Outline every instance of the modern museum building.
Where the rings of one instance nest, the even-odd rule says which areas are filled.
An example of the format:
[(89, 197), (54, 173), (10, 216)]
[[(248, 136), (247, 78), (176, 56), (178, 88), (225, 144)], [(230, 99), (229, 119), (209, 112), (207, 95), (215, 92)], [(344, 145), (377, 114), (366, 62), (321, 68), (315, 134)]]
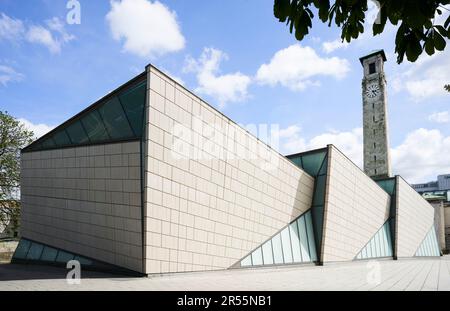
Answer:
[[(417, 256), (440, 256), (434, 209), (400, 176), (371, 178), (333, 145), (293, 155), (283, 156), (155, 67), (149, 64), (144, 72), (22, 150), (21, 157), (21, 240), (13, 258), (18, 263), (66, 264), (70, 260), (78, 260), (85, 269), (103, 269), (153, 274), (308, 263), (322, 264), (378, 258), (398, 259)], [(379, 60), (380, 54), (375, 53), (361, 62), (372, 59)]]

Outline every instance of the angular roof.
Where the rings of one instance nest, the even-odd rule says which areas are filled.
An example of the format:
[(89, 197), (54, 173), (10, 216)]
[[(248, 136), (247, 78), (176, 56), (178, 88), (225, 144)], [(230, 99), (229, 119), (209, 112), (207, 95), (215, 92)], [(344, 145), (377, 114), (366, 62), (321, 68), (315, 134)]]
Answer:
[(116, 141), (137, 139), (142, 136), (143, 121), (146, 95), (146, 72), (143, 72), (131, 80), (105, 96), (93, 104), (34, 142), (22, 150), (22, 152), (28, 152), (61, 148), (91, 144), (97, 144)]

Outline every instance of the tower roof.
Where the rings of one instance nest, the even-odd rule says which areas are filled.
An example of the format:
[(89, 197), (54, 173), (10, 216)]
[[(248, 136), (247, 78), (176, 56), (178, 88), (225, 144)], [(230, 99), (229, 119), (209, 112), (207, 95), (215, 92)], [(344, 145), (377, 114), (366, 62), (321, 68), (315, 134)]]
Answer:
[(363, 65), (363, 61), (368, 58), (378, 54), (381, 54), (382, 57), (384, 62), (388, 61), (387, 60), (385, 53), (383, 49), (378, 49), (380, 50), (375, 50), (371, 52), (367, 55), (360, 58), (361, 65), (362, 63)]

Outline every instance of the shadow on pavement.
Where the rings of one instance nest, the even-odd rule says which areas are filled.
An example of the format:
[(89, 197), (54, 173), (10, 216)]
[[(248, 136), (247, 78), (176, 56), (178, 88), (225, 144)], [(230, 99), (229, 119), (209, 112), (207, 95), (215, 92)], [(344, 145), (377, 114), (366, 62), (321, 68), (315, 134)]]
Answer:
[[(67, 274), (70, 270), (59, 267), (47, 266), (43, 265), (21, 264), (16, 264), (6, 263), (4, 264), (0, 264), (0, 281), (38, 280), (55, 279), (66, 279)], [(130, 276), (108, 273), (90, 271), (81, 269), (81, 278), (91, 278), (95, 279), (106, 278), (130, 278)]]

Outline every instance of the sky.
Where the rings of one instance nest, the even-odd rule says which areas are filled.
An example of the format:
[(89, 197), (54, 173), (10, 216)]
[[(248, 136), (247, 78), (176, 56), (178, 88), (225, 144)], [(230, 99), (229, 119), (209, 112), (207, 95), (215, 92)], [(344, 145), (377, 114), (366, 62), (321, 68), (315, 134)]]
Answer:
[[(283, 154), (290, 154), (334, 144), (345, 153), (358, 165), (362, 166), (362, 67), (358, 59), (376, 49), (384, 49), (387, 56), (385, 67), (388, 86), (388, 112), (393, 173), (402, 175), (411, 183), (432, 181), (439, 174), (450, 173), (450, 94), (444, 91), (443, 85), (450, 82), (450, 48), (431, 57), (425, 54), (416, 62), (397, 65), (394, 50), (396, 26), (388, 26), (381, 36), (371, 37), (371, 24), (376, 16), (376, 7), (370, 3), (365, 33), (348, 45), (341, 42), (339, 29), (315, 22), (309, 35), (301, 42), (297, 42), (286, 26), (273, 16), (273, 0), (182, 1), (178, 0), (95, 0), (0, 0), (0, 108), (18, 118), (39, 137), (146, 69), (149, 62), (164, 71), (236, 122), (245, 126), (265, 124), (274, 129), (279, 142), (275, 147)], [(446, 18), (439, 15), (436, 20)]]

